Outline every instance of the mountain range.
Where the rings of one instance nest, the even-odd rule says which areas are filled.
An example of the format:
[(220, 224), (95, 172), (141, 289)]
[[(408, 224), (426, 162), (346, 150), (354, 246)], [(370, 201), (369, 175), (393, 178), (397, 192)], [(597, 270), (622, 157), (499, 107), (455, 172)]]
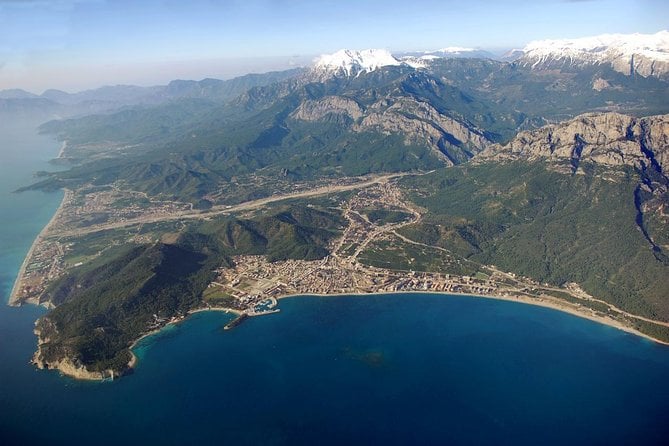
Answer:
[(664, 30), (652, 35), (636, 34), (611, 34), (575, 39), (551, 40), (544, 40), (531, 42), (518, 53), (518, 63), (530, 66), (534, 69), (552, 69), (570, 66), (608, 65), (617, 71), (630, 76), (656, 77), (665, 79), (669, 78), (669, 31)]
[[(266, 85), (311, 71), (313, 79), (330, 74), (342, 73), (346, 75), (356, 74), (390, 66), (407, 66), (416, 69), (428, 69), (447, 60), (462, 58), (497, 60), (539, 71), (562, 70), (568, 72), (571, 67), (586, 68), (608, 67), (625, 75), (666, 79), (669, 74), (669, 31), (664, 30), (654, 34), (610, 34), (574, 39), (532, 41), (522, 49), (512, 50), (499, 57), (487, 51), (475, 48), (447, 47), (437, 50), (391, 53), (383, 48), (358, 51), (344, 49), (333, 54), (320, 56), (314, 63), (315, 71), (304, 68), (264, 74), (251, 74), (230, 80), (205, 79), (201, 81), (174, 81), (165, 86), (142, 87), (127, 85), (108, 86), (76, 93), (69, 93), (58, 90), (48, 90), (39, 95), (18, 89), (0, 90), (0, 113), (27, 115), (38, 112), (41, 118), (72, 116), (111, 111), (120, 107), (138, 105), (154, 105), (181, 98), (203, 98), (221, 101), (231, 99), (252, 87)], [(604, 78), (596, 88), (617, 88)]]

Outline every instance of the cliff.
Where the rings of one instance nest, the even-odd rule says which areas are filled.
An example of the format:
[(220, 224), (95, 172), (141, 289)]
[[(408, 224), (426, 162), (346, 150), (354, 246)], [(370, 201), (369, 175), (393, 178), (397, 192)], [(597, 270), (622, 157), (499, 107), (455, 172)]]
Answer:
[(311, 122), (318, 121), (333, 120), (346, 125), (354, 132), (377, 132), (387, 135), (402, 135), (405, 145), (427, 145), (448, 165), (459, 164), (491, 144), (482, 131), (464, 121), (441, 113), (430, 104), (410, 97), (382, 98), (368, 106), (364, 107), (354, 100), (344, 96), (328, 96), (321, 99), (304, 101), (291, 115), (293, 119)]
[(610, 166), (628, 165), (645, 170), (650, 167), (665, 176), (669, 153), (669, 115), (661, 115), (639, 118), (613, 113), (584, 114), (562, 123), (548, 125), (536, 130), (521, 132), (506, 145), (495, 144), (487, 148), (475, 158), (477, 162), (494, 160), (499, 161), (520, 159), (530, 161), (541, 159), (552, 161), (569, 161), (576, 170), (581, 161), (590, 161), (599, 165)]

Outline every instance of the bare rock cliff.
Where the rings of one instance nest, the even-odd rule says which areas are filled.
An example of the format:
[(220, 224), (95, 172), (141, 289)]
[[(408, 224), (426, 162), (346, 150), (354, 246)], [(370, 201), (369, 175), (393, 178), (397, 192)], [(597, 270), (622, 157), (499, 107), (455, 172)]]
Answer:
[(425, 145), (433, 149), (449, 166), (464, 161), (491, 144), (482, 131), (464, 122), (440, 113), (428, 103), (418, 101), (409, 97), (403, 97), (391, 99), (383, 98), (364, 108), (353, 99), (341, 96), (329, 96), (321, 99), (305, 101), (290, 115), (293, 119), (307, 121), (337, 120), (339, 122), (349, 122), (351, 131), (356, 132), (374, 131), (389, 135), (397, 134), (403, 136), (405, 144)]
[(542, 158), (551, 161), (561, 161), (568, 160), (575, 166), (582, 161), (587, 160), (601, 165), (612, 166), (630, 165), (644, 169), (651, 166), (665, 175), (669, 156), (669, 115), (661, 115), (639, 118), (613, 113), (585, 114), (565, 122), (548, 125), (536, 130), (521, 132), (506, 145), (491, 145), (476, 157), (476, 161), (525, 159), (530, 161)]
[(329, 115), (346, 116), (354, 121), (363, 116), (363, 110), (357, 102), (349, 98), (338, 96), (329, 96), (318, 100), (309, 100), (305, 101), (293, 112), (292, 117), (295, 119), (307, 121), (319, 121), (324, 119)]
[(110, 369), (98, 371), (90, 370), (77, 358), (69, 348), (64, 348), (60, 349), (56, 352), (51, 351), (47, 353), (52, 336), (58, 336), (58, 329), (46, 316), (39, 319), (36, 323), (34, 331), (38, 338), (38, 347), (31, 361), (38, 369), (46, 369), (57, 370), (62, 374), (80, 380), (93, 380), (98, 381), (113, 378), (121, 375)]

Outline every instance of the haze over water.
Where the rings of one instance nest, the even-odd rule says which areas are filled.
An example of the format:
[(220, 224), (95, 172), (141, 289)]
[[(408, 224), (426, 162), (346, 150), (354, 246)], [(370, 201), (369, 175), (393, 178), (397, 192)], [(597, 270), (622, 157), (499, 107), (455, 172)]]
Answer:
[[(84, 383), (61, 377), (56, 373), (36, 370), (27, 363), (35, 348), (32, 324), (45, 310), (29, 306), (18, 309), (0, 305), (0, 444), (32, 444), (42, 440), (54, 444), (224, 444), (339, 444), (343, 443), (386, 444), (663, 444), (669, 434), (669, 348), (617, 330), (552, 310), (513, 303), (464, 297), (417, 294), (326, 298), (302, 297), (280, 301), (280, 314), (250, 319), (230, 332), (221, 329), (231, 316), (221, 313), (201, 313), (142, 342), (137, 352), (141, 360), (134, 374), (111, 383)], [(26, 127), (6, 124), (0, 127), (0, 291), (4, 304), (24, 256), (36, 235), (51, 217), (63, 195), (33, 192), (17, 195), (9, 192), (31, 181), (33, 171), (49, 169), (46, 161), (58, 153), (58, 144)]]

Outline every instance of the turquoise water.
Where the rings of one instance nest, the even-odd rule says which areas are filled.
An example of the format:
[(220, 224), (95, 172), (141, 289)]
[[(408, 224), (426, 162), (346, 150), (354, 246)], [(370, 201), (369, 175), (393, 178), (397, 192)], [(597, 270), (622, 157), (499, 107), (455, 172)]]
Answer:
[[(669, 348), (605, 326), (546, 309), (507, 302), (460, 297), (416, 294), (325, 298), (301, 297), (282, 300), (279, 314), (250, 319), (231, 331), (221, 330), (230, 317), (222, 312), (198, 313), (185, 321), (141, 342), (136, 351), (141, 360), (134, 374), (112, 383), (86, 383), (60, 377), (55, 372), (36, 371), (27, 363), (36, 345), (31, 326), (43, 310), (32, 307), (16, 309), (0, 305), (0, 444), (30, 444), (47, 441), (51, 444), (344, 444), (664, 444), (669, 432)], [(55, 210), (62, 195), (35, 193), (17, 195), (6, 193), (29, 181), (33, 171), (47, 168), (46, 161), (57, 153), (57, 144), (14, 126), (0, 132), (0, 228), (0, 293), (5, 301), (23, 257), (33, 239)]]

